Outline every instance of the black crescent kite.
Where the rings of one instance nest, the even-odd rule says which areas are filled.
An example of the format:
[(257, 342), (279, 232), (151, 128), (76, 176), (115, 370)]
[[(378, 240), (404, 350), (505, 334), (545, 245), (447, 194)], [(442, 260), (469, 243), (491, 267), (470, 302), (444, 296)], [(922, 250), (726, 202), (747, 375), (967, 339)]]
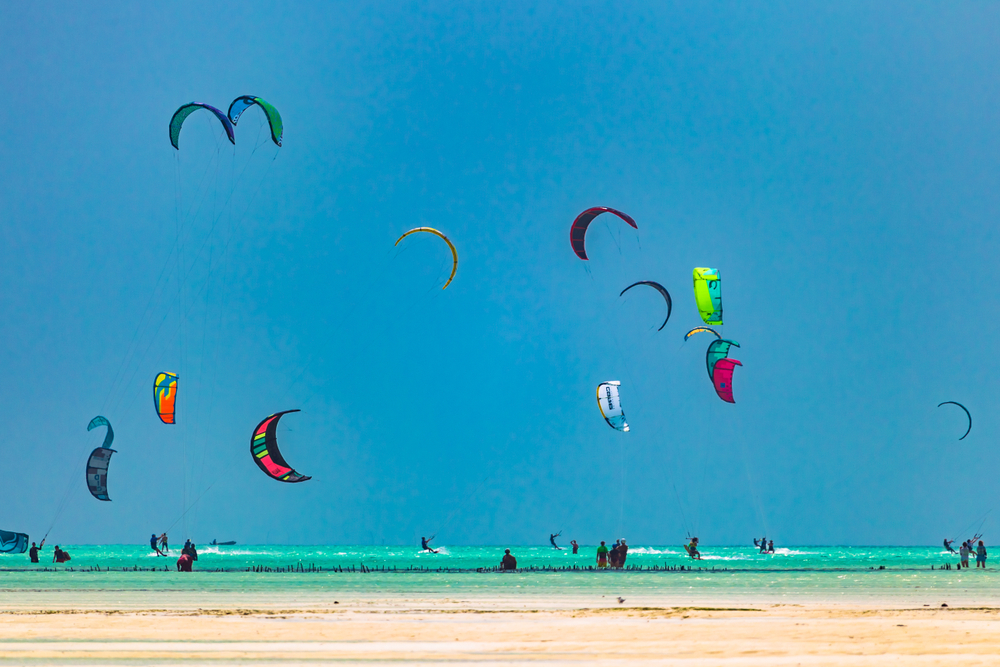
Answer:
[(620, 293), (620, 297), (624, 295), (627, 291), (636, 286), (643, 285), (651, 287), (659, 291), (665, 300), (666, 301), (667, 311), (666, 318), (657, 331), (662, 330), (669, 320), (672, 310), (672, 300), (668, 291), (659, 283), (652, 281), (639, 281), (627, 287)]
[(956, 405), (963, 410), (966, 414), (968, 418), (968, 426), (967, 430), (963, 436), (959, 440), (963, 439), (971, 432), (972, 424), (972, 419), (971, 415), (968, 410), (965, 406), (959, 403), (952, 401), (947, 401), (939, 404), (938, 407), (948, 404)]

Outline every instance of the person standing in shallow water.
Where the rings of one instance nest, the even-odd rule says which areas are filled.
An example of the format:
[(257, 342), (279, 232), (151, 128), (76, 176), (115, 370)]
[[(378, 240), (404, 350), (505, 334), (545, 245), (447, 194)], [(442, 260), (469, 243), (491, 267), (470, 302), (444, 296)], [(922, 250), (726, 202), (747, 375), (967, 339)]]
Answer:
[(982, 540), (980, 540), (976, 549), (976, 556), (977, 568), (981, 567), (986, 570), (987, 551)]
[(501, 564), (501, 570), (506, 571), (512, 571), (517, 569), (517, 562), (515, 557), (510, 553), (510, 548), (505, 549), (505, 553), (502, 559)]
[(572, 540), (570, 544), (571, 544), (572, 548), (572, 553), (574, 554), (578, 554), (579, 545), (578, 544), (576, 540)]
[(617, 565), (619, 569), (623, 568), (627, 557), (628, 547), (624, 538), (622, 538), (618, 547), (618, 556)]
[(607, 562), (609, 551), (605, 545), (605, 541), (601, 541), (600, 545), (597, 550), (597, 554), (596, 556), (597, 562), (597, 566), (599, 569), (603, 569), (607, 568)]
[(31, 563), (39, 563), (39, 551), (43, 548), (45, 540), (43, 539), (40, 544), (41, 545), (36, 546), (34, 542), (29, 550), (29, 558)]

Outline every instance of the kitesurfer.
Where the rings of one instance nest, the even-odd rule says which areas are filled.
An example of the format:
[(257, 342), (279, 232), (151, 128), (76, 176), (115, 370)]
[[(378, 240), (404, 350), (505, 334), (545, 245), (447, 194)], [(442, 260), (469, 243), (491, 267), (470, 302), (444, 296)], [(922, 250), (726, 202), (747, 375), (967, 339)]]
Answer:
[(510, 548), (505, 549), (505, 553), (502, 558), (501, 565), (501, 570), (506, 571), (512, 571), (517, 569), (517, 562), (515, 557), (510, 553)]
[(951, 553), (957, 553), (951, 545), (954, 541), (954, 539), (950, 540), (946, 539), (944, 539), (944, 548)]
[(557, 549), (558, 550), (562, 550), (562, 548), (557, 545), (555, 541), (555, 538), (561, 536), (561, 531), (558, 533), (554, 534), (550, 534), (550, 542), (553, 548)]
[(981, 567), (986, 570), (987, 551), (982, 540), (980, 540), (976, 549), (976, 556), (977, 568)]
[(158, 538), (155, 534), (151, 534), (150, 543), (151, 549), (155, 551), (159, 557), (165, 555), (160, 549), (158, 545)]
[(71, 559), (69, 554), (65, 551), (61, 550), (60, 546), (56, 544), (54, 551), (53, 562), (59, 563), (63, 563)]
[(697, 547), (698, 547), (699, 539), (696, 537), (692, 537), (690, 543), (685, 547), (689, 555), (693, 559), (701, 559), (701, 555)]
[(438, 551), (433, 549), (429, 544), (430, 541), (434, 539), (435, 536), (431, 536), (430, 538), (421, 537), (423, 550), (428, 551), (432, 553), (438, 553)]
[(773, 554), (775, 553), (775, 549), (774, 545), (773, 540), (768, 541), (767, 553), (769, 554)]
[(577, 540), (572, 540), (570, 544), (571, 544), (572, 548), (572, 553), (574, 554), (578, 554), (579, 544), (575, 541)]
[(601, 541), (600, 545), (597, 549), (597, 565), (599, 569), (603, 569), (607, 568), (607, 563), (609, 551), (605, 545), (605, 541)]
[(165, 532), (159, 536), (158, 541), (160, 550), (165, 556), (168, 551), (169, 553), (168, 541), (168, 537)]
[(45, 541), (44, 538), (38, 546), (33, 542), (29, 551), (29, 557), (31, 563), (39, 563), (39, 552), (44, 546)]

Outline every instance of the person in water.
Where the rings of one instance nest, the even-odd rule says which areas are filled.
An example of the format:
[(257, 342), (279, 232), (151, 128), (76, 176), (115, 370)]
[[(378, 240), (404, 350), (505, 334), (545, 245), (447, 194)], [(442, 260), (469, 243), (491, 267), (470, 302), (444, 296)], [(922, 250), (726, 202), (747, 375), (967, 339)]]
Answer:
[(63, 563), (68, 561), (71, 559), (69, 554), (65, 551), (61, 549), (57, 544), (54, 550), (53, 562), (59, 563)]
[(767, 552), (769, 554), (773, 554), (775, 553), (775, 549), (774, 545), (773, 540), (768, 541)]
[(951, 545), (954, 541), (954, 539), (950, 540), (946, 539), (944, 539), (944, 548), (951, 553), (957, 553), (953, 547)]
[(979, 540), (978, 545), (975, 552), (976, 556), (977, 568), (981, 567), (986, 570), (987, 551), (982, 540)]
[(624, 538), (622, 538), (619, 545), (618, 550), (618, 554), (617, 567), (620, 569), (624, 567), (625, 563), (627, 557), (628, 547)]
[(434, 539), (435, 536), (431, 536), (431, 538), (426, 538), (422, 536), (421, 538), (422, 544), (422, 549), (429, 552), (434, 553), (438, 553), (438, 550), (433, 549), (430, 545), (430, 541)]
[(968, 568), (969, 566), (969, 560), (970, 546), (967, 541), (962, 543), (959, 550), (960, 560), (959, 568), (963, 567)]
[(620, 540), (616, 540), (609, 553), (609, 567), (612, 569), (616, 569), (618, 566), (620, 554)]
[(572, 540), (570, 544), (571, 544), (572, 548), (572, 553), (574, 554), (578, 554), (579, 545), (578, 544), (576, 540)]
[(177, 559), (177, 570), (180, 572), (192, 572), (194, 558), (188, 553), (184, 553)]
[(160, 550), (159, 545), (158, 538), (155, 534), (151, 534), (150, 543), (150, 548), (156, 552), (158, 556), (162, 556), (166, 555)]
[(169, 552), (168, 539), (167, 533), (165, 532), (158, 537), (159, 550), (165, 555)]
[(605, 541), (601, 541), (600, 545), (597, 549), (597, 566), (599, 569), (603, 569), (607, 568), (607, 563), (609, 551), (605, 545)]
[(188, 555), (192, 561), (198, 561), (198, 556), (195, 544), (189, 539), (187, 539), (181, 553), (183, 555)]
[(31, 563), (39, 563), (39, 552), (44, 546), (45, 541), (44, 538), (38, 546), (33, 542), (31, 547), (29, 550), (29, 558)]
[(553, 548), (557, 549), (558, 550), (562, 550), (562, 548), (557, 545), (555, 541), (555, 538), (561, 536), (561, 531), (558, 533), (554, 534), (550, 534), (550, 542)]
[(505, 553), (501, 561), (501, 570), (506, 571), (513, 571), (517, 569), (517, 562), (515, 557), (510, 553), (510, 548), (505, 549)]
[(692, 537), (690, 543), (685, 547), (689, 555), (693, 559), (701, 559), (701, 555), (698, 549), (698, 545), (699, 541), (697, 537)]

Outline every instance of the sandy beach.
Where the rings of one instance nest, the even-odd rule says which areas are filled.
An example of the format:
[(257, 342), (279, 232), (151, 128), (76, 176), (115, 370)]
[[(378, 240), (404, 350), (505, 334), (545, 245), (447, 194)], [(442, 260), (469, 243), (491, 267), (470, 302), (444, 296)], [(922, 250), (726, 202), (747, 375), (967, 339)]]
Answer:
[(936, 665), (941, 664), (1000, 665), (1000, 607), (912, 607), (811, 603), (721, 607), (683, 606), (633, 606), (610, 599), (598, 605), (564, 601), (558, 607), (522, 604), (513, 600), (472, 601), (431, 599), (382, 599), (370, 597), (315, 608), (179, 607), (141, 610), (110, 607), (102, 610), (7, 609), (0, 613), (0, 664), (66, 665), (147, 664), (312, 664), (325, 661), (348, 663), (387, 661), (402, 664), (569, 664), (760, 665)]

